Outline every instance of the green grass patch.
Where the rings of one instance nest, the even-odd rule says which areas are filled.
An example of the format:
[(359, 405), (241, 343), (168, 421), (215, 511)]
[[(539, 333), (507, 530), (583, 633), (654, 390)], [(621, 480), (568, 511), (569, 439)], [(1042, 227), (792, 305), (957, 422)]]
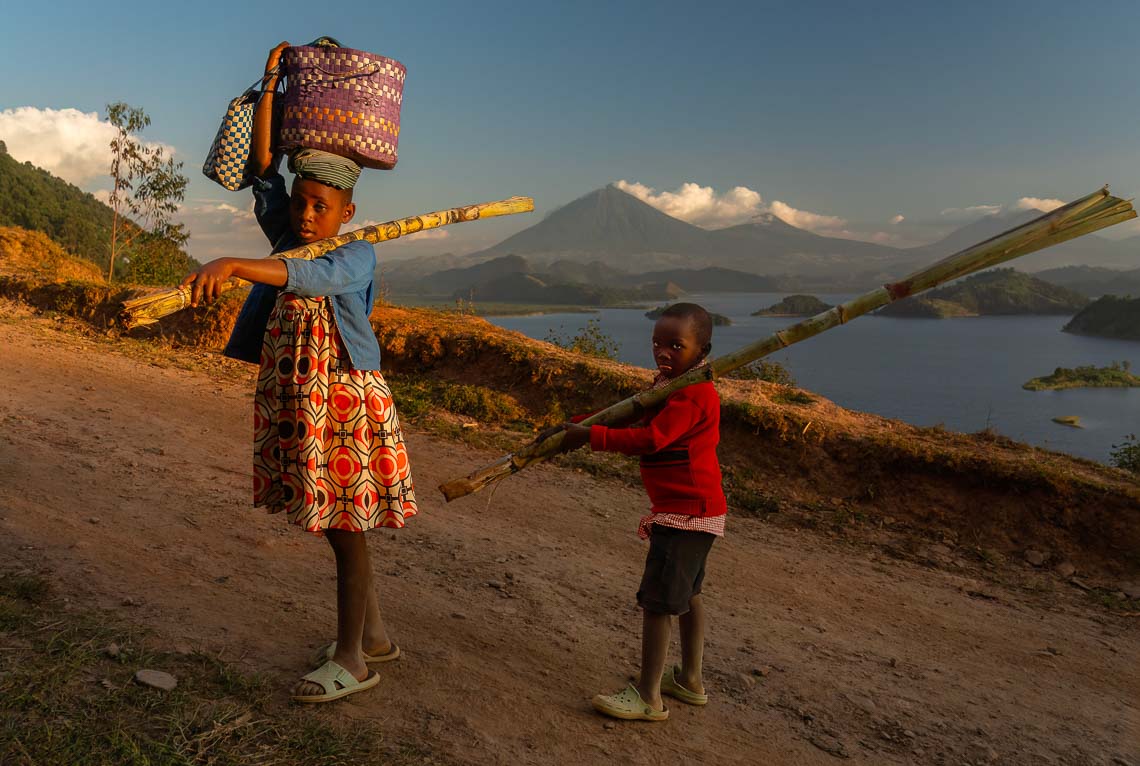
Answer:
[(782, 404), (795, 405), (806, 405), (814, 403), (815, 399), (804, 391), (794, 389), (776, 392), (772, 397), (772, 401)]

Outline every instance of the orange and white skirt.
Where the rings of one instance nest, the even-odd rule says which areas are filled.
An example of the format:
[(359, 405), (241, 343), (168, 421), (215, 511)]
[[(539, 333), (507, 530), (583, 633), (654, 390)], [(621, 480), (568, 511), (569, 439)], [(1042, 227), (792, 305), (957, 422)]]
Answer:
[(328, 301), (280, 293), (269, 319), (262, 349), (254, 408), (254, 506), (265, 506), (271, 513), (286, 512), (291, 522), (317, 534), (327, 529), (362, 531), (376, 527), (402, 527), (417, 509), (408, 456), (391, 392), (380, 372), (352, 370)]

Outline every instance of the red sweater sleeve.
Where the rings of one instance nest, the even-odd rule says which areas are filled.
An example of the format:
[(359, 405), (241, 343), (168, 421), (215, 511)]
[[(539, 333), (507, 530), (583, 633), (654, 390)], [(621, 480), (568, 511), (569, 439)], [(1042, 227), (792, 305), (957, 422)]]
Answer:
[(634, 428), (611, 428), (600, 425), (591, 426), (590, 443), (592, 450), (618, 452), (629, 455), (643, 455), (661, 451), (684, 436), (701, 420), (702, 414), (700, 405), (691, 389), (697, 386), (691, 386), (680, 390), (669, 397), (665, 405), (646, 426)]

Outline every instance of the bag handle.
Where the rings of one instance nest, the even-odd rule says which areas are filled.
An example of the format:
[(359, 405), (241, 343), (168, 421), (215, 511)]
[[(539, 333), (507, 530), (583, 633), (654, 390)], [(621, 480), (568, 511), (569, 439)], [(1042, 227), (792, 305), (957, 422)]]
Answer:
[(259, 88), (264, 88), (265, 81), (271, 76), (279, 73), (282, 65), (278, 64), (268, 71), (244, 91), (242, 95), (247, 95), (258, 91)]

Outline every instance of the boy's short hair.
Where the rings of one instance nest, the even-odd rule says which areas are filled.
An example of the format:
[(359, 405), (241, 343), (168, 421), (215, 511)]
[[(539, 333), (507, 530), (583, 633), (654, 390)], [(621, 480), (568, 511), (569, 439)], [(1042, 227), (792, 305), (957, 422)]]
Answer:
[(710, 344), (713, 330), (713, 321), (708, 311), (698, 304), (685, 302), (670, 304), (662, 312), (660, 316), (665, 317), (688, 319), (692, 322), (698, 344), (702, 347)]

